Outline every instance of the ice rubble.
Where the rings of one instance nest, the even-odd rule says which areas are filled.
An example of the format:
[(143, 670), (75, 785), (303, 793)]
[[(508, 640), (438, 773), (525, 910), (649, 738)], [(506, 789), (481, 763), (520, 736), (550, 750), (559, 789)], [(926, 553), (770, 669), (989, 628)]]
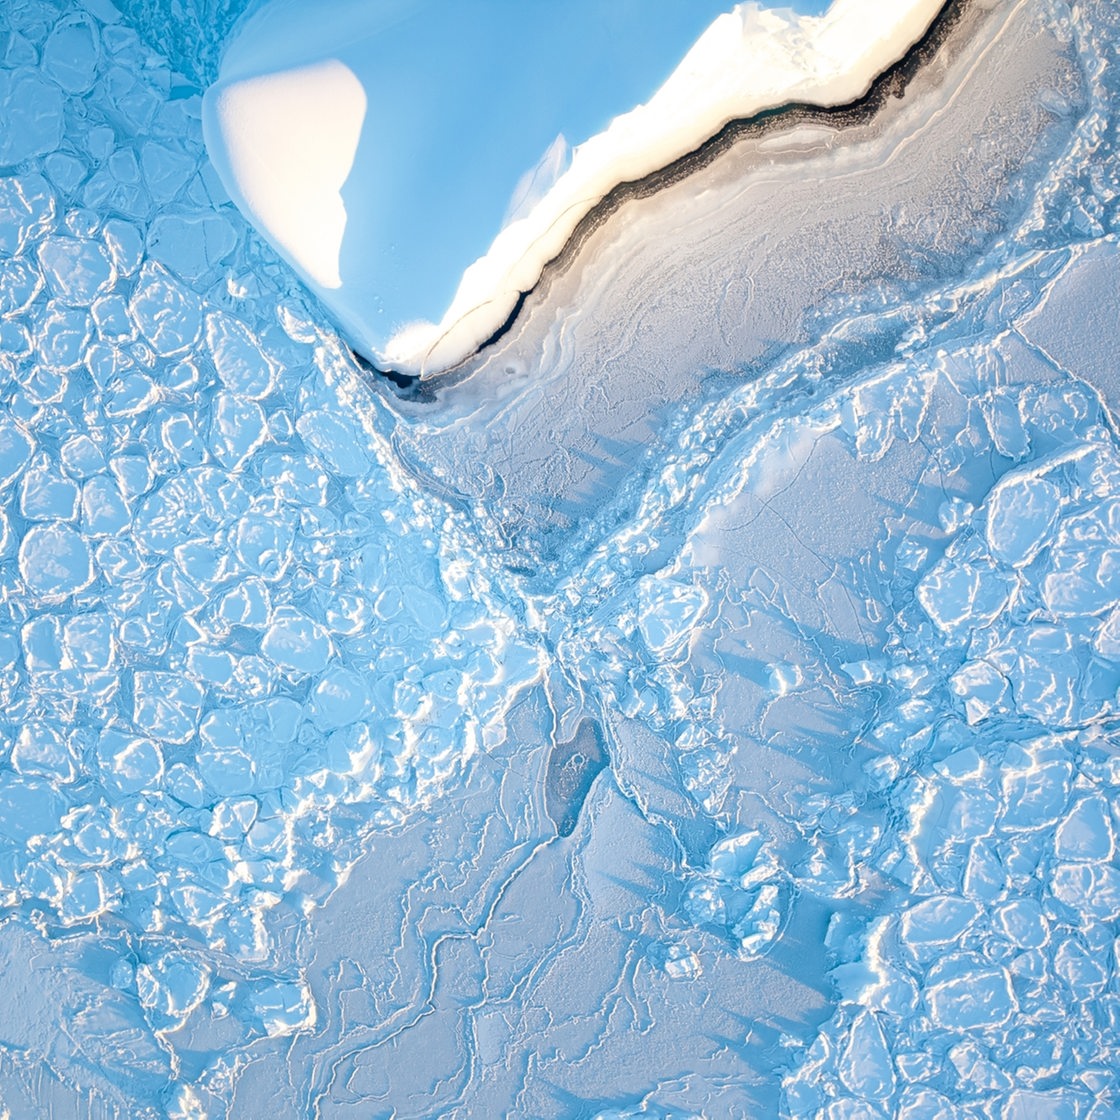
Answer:
[[(489, 607), (487, 564), (463, 566), (454, 548), (462, 517), (417, 490), (385, 451), (388, 420), (374, 404), (342, 405), (356, 390), (346, 353), (314, 327), (298, 304), (245, 300), (257, 284), (241, 230), (214, 207), (222, 195), (201, 147), (199, 97), (169, 99), (171, 71), (120, 21), (35, 3), (5, 9), (3, 86), (13, 108), (0, 129), (0, 328), (6, 397), (0, 433), (3, 726), (0, 777), (0, 900), (49, 937), (106, 936), (114, 985), (131, 1000), (120, 1031), (162, 1039), (199, 1015), (234, 1014), (248, 1036), (282, 1036), (311, 1025), (316, 1012), (290, 952), (267, 931), (268, 916), (325, 900), (342, 876), (361, 833), (417, 807), (497, 735), (517, 678), (537, 674), (537, 653), (514, 636), (513, 618)], [(139, 1117), (148, 1107), (98, 1075), (98, 1091)]]
[[(619, 184), (642, 179), (698, 148), (728, 122), (791, 103), (831, 106), (852, 103), (923, 35), (944, 3), (938, 0), (836, 0), (824, 16), (799, 16), (746, 3), (715, 19), (649, 101), (613, 119), (604, 130), (576, 145), (566, 169), (528, 210), (501, 229), (480, 231), (485, 253), (450, 265), (463, 276), (448, 307), (425, 295), (423, 306), (398, 305), (391, 292), (410, 271), (411, 199), (391, 200), (398, 209), (370, 224), (362, 209), (387, 204), (376, 181), (410, 165), (415, 137), (355, 165), (365, 115), (379, 113), (376, 25), (354, 8), (338, 8), (337, 24), (325, 24), (319, 7), (308, 7), (303, 15), (284, 5), (256, 14), (229, 50), (219, 79), (204, 100), (204, 126), (210, 158), (241, 210), (295, 267), (362, 353), (395, 370), (424, 374), (453, 367), (497, 331), (592, 208)], [(387, 228), (390, 243), (346, 244), (349, 227)], [(439, 212), (421, 217), (425, 235), (440, 224)], [(517, 129), (517, 123), (502, 117), (502, 129)]]

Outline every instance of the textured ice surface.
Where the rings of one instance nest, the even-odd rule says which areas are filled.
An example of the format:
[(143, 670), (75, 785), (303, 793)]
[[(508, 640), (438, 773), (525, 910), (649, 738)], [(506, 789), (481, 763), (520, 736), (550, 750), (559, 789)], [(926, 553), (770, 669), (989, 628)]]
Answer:
[(0, 373), (0, 968), (0, 1110), (22, 1117), (703, 1117), (1110, 1117), (1120, 1110), (1116, 715), (1120, 668), (1120, 381), (1113, 325), (1120, 298), (1117, 12), (1108, 0), (961, 5), (910, 81), (860, 115), (782, 117), (741, 136), (654, 193), (624, 199), (549, 272), (515, 330), (456, 377), (404, 399), (363, 379), (347, 349), (301, 297), (297, 281), (228, 204), (202, 151), (198, 86), (210, 45), (172, 62), (157, 53), (229, 8), (130, 4), (127, 23), (107, 6), (20, 0), (0, 8)]

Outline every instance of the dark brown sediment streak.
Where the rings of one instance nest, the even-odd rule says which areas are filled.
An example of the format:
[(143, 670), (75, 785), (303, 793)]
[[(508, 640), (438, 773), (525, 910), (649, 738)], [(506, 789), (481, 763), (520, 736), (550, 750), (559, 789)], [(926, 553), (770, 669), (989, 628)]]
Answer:
[[(939, 52), (974, 0), (947, 0), (925, 34), (904, 56), (875, 78), (865, 94), (856, 101), (830, 107), (792, 102), (729, 122), (699, 147), (643, 178), (617, 185), (582, 219), (562, 251), (548, 263), (542, 273), (570, 262), (590, 234), (627, 201), (647, 197), (684, 179), (707, 166), (744, 139), (759, 139), (772, 130), (817, 124), (843, 128), (866, 123), (878, 114), (891, 98), (901, 98), (913, 79)], [(480, 349), (498, 339), (495, 333)], [(512, 325), (512, 317), (502, 330)]]

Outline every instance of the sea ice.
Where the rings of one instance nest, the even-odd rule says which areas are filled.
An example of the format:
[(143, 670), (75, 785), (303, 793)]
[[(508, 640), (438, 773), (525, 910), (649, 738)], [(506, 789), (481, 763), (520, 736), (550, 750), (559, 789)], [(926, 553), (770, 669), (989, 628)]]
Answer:
[(226, 201), (203, 152), (196, 72), (214, 69), (213, 33), (237, 6), (81, 3), (26, 1), (4, 9), (0, 84), (12, 102), (1, 135), (0, 193), (0, 954), (7, 994), (0, 1020), (0, 1108), (15, 1117), (97, 1115), (115, 1120), (492, 1115), (725, 1118), (759, 1116), (1103, 1117), (1117, 1112), (1117, 794), (1119, 385), (1111, 336), (1120, 206), (1115, 146), (1117, 9), (1105, 0), (963, 4), (859, 112), (777, 114), (604, 210), (530, 295), (509, 333), (450, 377), (396, 392), (364, 374), (289, 271)]
[(21, 541), (19, 553), (20, 571), (28, 589), (48, 602), (64, 600), (90, 583), (94, 577), (89, 549), (86, 542), (75, 530), (60, 522), (49, 522), (29, 529)]

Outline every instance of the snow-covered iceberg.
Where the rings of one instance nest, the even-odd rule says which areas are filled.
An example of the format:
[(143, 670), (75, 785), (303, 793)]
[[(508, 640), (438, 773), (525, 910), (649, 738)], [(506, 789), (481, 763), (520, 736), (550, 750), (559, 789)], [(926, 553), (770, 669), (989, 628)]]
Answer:
[(511, 19), (507, 4), (368, 4), (335, 0), (326, 8), (293, 0), (274, 0), (245, 24), (223, 58), (221, 74), (203, 101), (207, 151), (231, 195), (252, 223), (293, 265), (337, 320), (356, 349), (379, 364), (422, 375), (453, 367), (496, 333), (592, 210), (616, 186), (652, 175), (707, 142), (729, 122), (792, 103), (828, 107), (853, 103), (929, 29), (944, 0), (836, 0), (824, 15), (802, 15), (746, 3), (724, 12), (725, 2), (659, 4), (653, 9), (582, 2)]

